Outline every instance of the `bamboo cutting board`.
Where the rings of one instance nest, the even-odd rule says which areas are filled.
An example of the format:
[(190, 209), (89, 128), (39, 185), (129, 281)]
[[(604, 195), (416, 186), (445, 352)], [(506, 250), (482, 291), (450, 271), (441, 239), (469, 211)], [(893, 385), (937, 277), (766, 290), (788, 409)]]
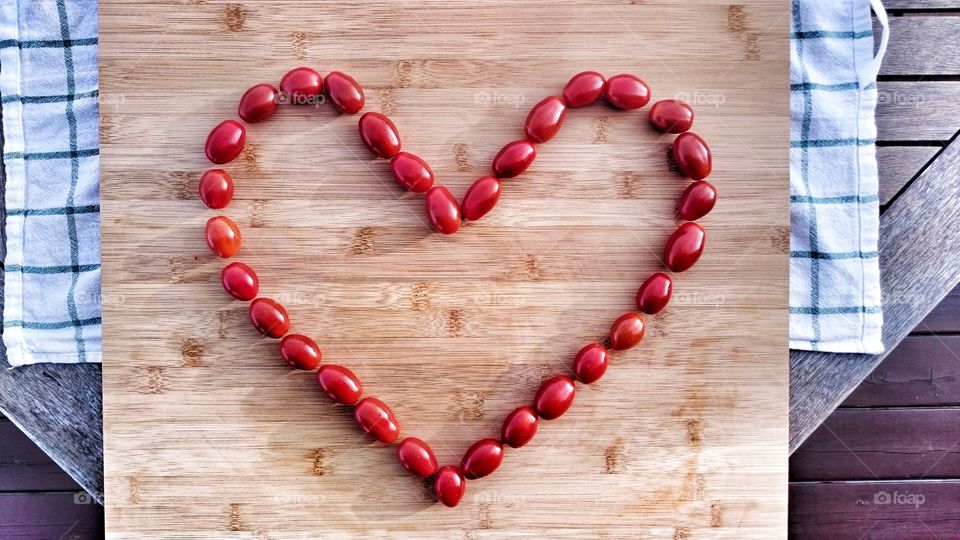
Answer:
[[(100, 6), (106, 528), (113, 537), (329, 536), (548, 537), (768, 538), (785, 535), (787, 499), (787, 118), (787, 4), (781, 1), (516, 2), (427, 3), (131, 1), (104, 0)], [(239, 94), (255, 82), (274, 81), (297, 64), (350, 73), (366, 88), (367, 108), (388, 113), (402, 132), (405, 148), (422, 156), (457, 197), (482, 174), (499, 146), (520, 136), (528, 108), (582, 70), (637, 73), (653, 87), (654, 99), (680, 96), (692, 102), (698, 114), (694, 129), (712, 144), (720, 205), (702, 221), (708, 232), (707, 252), (695, 268), (676, 277), (674, 301), (666, 311), (649, 319), (648, 338), (636, 349), (618, 355), (602, 381), (579, 390), (572, 410), (556, 421), (543, 422), (531, 445), (508, 453), (494, 476), (469, 482), (466, 497), (456, 510), (433, 503), (427, 486), (400, 469), (394, 450), (361, 438), (348, 410), (331, 405), (308, 372), (291, 372), (278, 358), (277, 341), (259, 338), (246, 320), (246, 304), (225, 296), (217, 278), (224, 263), (206, 250), (202, 230), (211, 213), (196, 197), (198, 177), (208, 166), (201, 148), (211, 126), (235, 114)], [(338, 117), (328, 107), (282, 108), (271, 121), (250, 127), (243, 156), (226, 167), (238, 182), (234, 202), (224, 211), (242, 227), (244, 245), (238, 256), (259, 272), (262, 294), (285, 303), (298, 330), (320, 342), (326, 362), (346, 364), (364, 380), (366, 393), (391, 403), (405, 435), (429, 440), (442, 463), (455, 463), (473, 440), (497, 435), (504, 414), (531, 398), (545, 376), (567, 371), (575, 351), (603, 336), (615, 316), (634, 308), (633, 295), (644, 276), (659, 269), (658, 254), (674, 226), (674, 202), (688, 183), (665, 165), (669, 140), (647, 126), (645, 111), (618, 112), (599, 105), (569, 113), (563, 129), (524, 176), (506, 182), (502, 202), (490, 215), (447, 238), (428, 233), (421, 197), (400, 193), (384, 161), (373, 160), (356, 135), (356, 117)]]

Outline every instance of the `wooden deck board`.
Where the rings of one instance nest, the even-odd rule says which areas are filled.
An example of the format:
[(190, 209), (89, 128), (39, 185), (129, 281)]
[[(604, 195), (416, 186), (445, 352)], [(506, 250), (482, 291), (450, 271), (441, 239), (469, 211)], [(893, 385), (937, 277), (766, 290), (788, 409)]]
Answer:
[(812, 434), (791, 458), (791, 480), (858, 480), (944, 478), (960, 478), (960, 408), (941, 408), (910, 407), (906, 408), (857, 409), (843, 408), (836, 411)]
[(790, 484), (791, 509), (788, 526), (791, 538), (846, 539), (955, 539), (960, 526), (960, 480), (915, 482), (898, 481), (884, 482), (807, 482)]

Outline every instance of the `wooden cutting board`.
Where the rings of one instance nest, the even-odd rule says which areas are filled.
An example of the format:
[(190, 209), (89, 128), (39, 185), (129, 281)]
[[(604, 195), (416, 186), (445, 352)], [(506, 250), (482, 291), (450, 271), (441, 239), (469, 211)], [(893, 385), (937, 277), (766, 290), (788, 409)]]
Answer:
[[(784, 537), (787, 501), (788, 6), (783, 1), (516, 2), (431, 3), (102, 1), (101, 40), (105, 466), (107, 528), (113, 537), (235, 536), (582, 537)], [(708, 231), (707, 253), (693, 270), (676, 276), (674, 302), (650, 320), (643, 346), (617, 356), (604, 379), (579, 391), (570, 413), (542, 426), (530, 446), (509, 452), (496, 475), (469, 483), (466, 497), (456, 510), (434, 504), (426, 486), (400, 468), (394, 451), (361, 437), (347, 409), (331, 405), (308, 372), (291, 372), (278, 358), (277, 341), (260, 338), (247, 323), (246, 304), (224, 295), (217, 278), (224, 262), (211, 255), (203, 240), (203, 224), (212, 214), (196, 197), (198, 177), (209, 166), (201, 148), (211, 126), (235, 114), (239, 94), (255, 82), (273, 81), (298, 64), (349, 72), (365, 86), (368, 110), (387, 112), (400, 128), (406, 148), (424, 157), (457, 197), (487, 169), (496, 149), (520, 135), (528, 108), (582, 70), (638, 73), (653, 87), (654, 98), (683, 97), (697, 108), (695, 130), (712, 144), (721, 204), (702, 222)], [(673, 205), (688, 182), (666, 168), (670, 139), (649, 128), (644, 111), (620, 112), (599, 105), (571, 112), (560, 135), (544, 147), (530, 171), (506, 183), (502, 202), (491, 214), (448, 238), (430, 234), (425, 225), (422, 198), (403, 193), (391, 180), (386, 161), (372, 159), (356, 137), (356, 116), (337, 116), (328, 107), (282, 108), (270, 122), (248, 127), (248, 147), (228, 169), (237, 181), (235, 200), (225, 211), (244, 231), (240, 259), (259, 271), (262, 293), (288, 306), (295, 328), (320, 342), (326, 362), (348, 364), (364, 381), (366, 392), (392, 404), (405, 435), (428, 439), (442, 463), (455, 463), (473, 440), (497, 435), (504, 414), (530, 399), (544, 376), (565, 372), (579, 347), (604, 335), (613, 319), (629, 309), (642, 278), (661, 268), (657, 257), (674, 226)]]

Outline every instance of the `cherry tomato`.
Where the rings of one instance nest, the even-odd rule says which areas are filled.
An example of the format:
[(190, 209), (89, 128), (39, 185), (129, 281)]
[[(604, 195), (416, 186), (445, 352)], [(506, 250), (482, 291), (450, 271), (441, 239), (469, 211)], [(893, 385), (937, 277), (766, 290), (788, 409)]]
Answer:
[(268, 337), (275, 338), (280, 338), (289, 331), (290, 325), (289, 315), (283, 305), (271, 299), (262, 297), (256, 299), (250, 303), (248, 311), (251, 322), (258, 331)]
[(609, 361), (609, 352), (602, 346), (592, 342), (584, 347), (576, 354), (573, 365), (573, 371), (577, 379), (584, 384), (590, 384), (600, 379), (606, 371)]
[(576, 388), (573, 378), (559, 374), (545, 381), (537, 392), (535, 398), (535, 409), (539, 417), (549, 421), (559, 417), (567, 411), (574, 400)]
[(645, 323), (642, 317), (636, 313), (625, 313), (616, 319), (611, 327), (609, 336), (611, 349), (616, 350), (624, 350), (629, 349), (637, 345), (643, 338), (645, 331)]
[(708, 214), (713, 208), (717, 200), (717, 189), (709, 182), (702, 180), (690, 184), (681, 197), (678, 206), (678, 216), (682, 219), (689, 221), (694, 221)]
[(401, 150), (401, 143), (398, 130), (394, 124), (388, 117), (376, 112), (368, 112), (361, 116), (358, 124), (361, 140), (369, 150), (380, 157), (388, 159), (393, 158)]
[(428, 444), (420, 439), (413, 437), (407, 437), (398, 446), (398, 458), (404, 468), (420, 478), (427, 478), (431, 476), (436, 472), (438, 465), (437, 460), (432, 450)]
[(551, 96), (542, 100), (531, 109), (524, 124), (525, 134), (528, 139), (535, 143), (543, 143), (549, 141), (559, 132), (566, 115), (566, 105), (561, 97)]
[(638, 309), (644, 313), (651, 315), (655, 314), (663, 310), (670, 300), (672, 293), (672, 280), (668, 275), (659, 272), (653, 274), (643, 282), (636, 295), (636, 301)]
[(475, 181), (468, 189), (463, 198), (461, 205), (461, 211), (465, 220), (476, 221), (491, 211), (498, 201), (501, 193), (501, 183), (495, 176), (486, 176)]
[(669, 238), (665, 246), (663, 259), (667, 267), (674, 272), (682, 272), (692, 267), (701, 256), (705, 246), (705, 231), (700, 225), (694, 222), (684, 222)]
[(456, 200), (450, 192), (443, 186), (433, 186), (427, 193), (426, 198), (426, 212), (428, 220), (435, 231), (444, 234), (453, 234), (459, 229), (461, 222), (460, 208)]
[(432, 187), (434, 182), (434, 173), (426, 162), (419, 157), (413, 154), (405, 152), (399, 152), (391, 159), (391, 169), (395, 180), (407, 190), (418, 193), (423, 193)]
[(295, 105), (316, 104), (316, 99), (323, 87), (323, 81), (320, 73), (308, 67), (299, 67), (291, 70), (284, 75), (280, 83), (280, 89), (287, 97), (290, 103)]
[(212, 163), (219, 164), (227, 163), (233, 160), (242, 152), (245, 141), (245, 127), (235, 120), (225, 120), (212, 129), (205, 142), (205, 155)]
[(437, 472), (434, 478), (434, 492), (437, 499), (443, 504), (448, 507), (454, 507), (458, 505), (465, 493), (466, 482), (464, 476), (457, 467), (448, 465), (440, 468)]
[(650, 99), (650, 88), (644, 81), (637, 77), (629, 74), (620, 74), (612, 77), (608, 79), (604, 88), (605, 98), (612, 106), (621, 109), (634, 109), (642, 107), (648, 103)]
[(335, 402), (346, 405), (354, 405), (359, 401), (362, 395), (362, 385), (359, 379), (352, 371), (345, 367), (333, 364), (325, 364), (320, 367), (317, 376), (318, 383), (324, 392)]
[(226, 292), (237, 299), (247, 301), (254, 299), (258, 292), (259, 284), (258, 277), (251, 267), (241, 262), (235, 262), (224, 267), (221, 273), (221, 283)]
[(357, 404), (354, 410), (354, 415), (362, 431), (376, 440), (384, 444), (391, 444), (396, 440), (399, 434), (399, 425), (392, 411), (386, 404), (374, 397), (365, 397)]
[(200, 180), (198, 189), (200, 198), (207, 207), (214, 209), (224, 208), (231, 202), (234, 190), (234, 185), (232, 177), (224, 169), (210, 169), (205, 171)]
[(228, 258), (233, 256), (239, 251), (241, 244), (241, 238), (239, 229), (235, 223), (229, 218), (225, 216), (215, 216), (208, 220), (205, 227), (205, 236), (208, 247), (218, 256), (222, 258)]
[(238, 115), (245, 121), (249, 123), (256, 123), (264, 121), (273, 115), (277, 108), (279, 99), (277, 89), (271, 85), (266, 83), (262, 83), (253, 86), (244, 93), (240, 100), (238, 108)]
[(564, 87), (562, 92), (562, 96), (568, 107), (574, 108), (583, 107), (592, 104), (603, 95), (606, 81), (602, 75), (594, 71), (585, 71), (573, 76)]
[(307, 370), (315, 369), (322, 359), (322, 354), (320, 349), (316, 342), (307, 336), (300, 334), (288, 334), (281, 340), (280, 347), (281, 356), (285, 363), (292, 367)]
[(694, 119), (694, 111), (689, 105), (682, 101), (673, 99), (667, 99), (656, 102), (650, 109), (648, 116), (651, 124), (660, 131), (666, 133), (681, 133), (689, 130), (692, 126)]
[(678, 168), (683, 174), (694, 180), (701, 180), (709, 175), (712, 169), (712, 153), (703, 139), (693, 132), (685, 132), (677, 136), (672, 147), (672, 157)]
[(502, 425), (501, 434), (503, 441), (513, 448), (519, 448), (527, 444), (533, 437), (536, 433), (538, 425), (538, 416), (532, 407), (526, 406), (521, 406), (514, 410), (507, 416)]
[(536, 157), (537, 153), (533, 143), (525, 140), (517, 140), (509, 143), (502, 148), (496, 155), (491, 166), (496, 177), (501, 178), (510, 178), (515, 177), (524, 172), (532, 163)]
[(348, 75), (338, 71), (333, 71), (328, 74), (325, 80), (325, 90), (327, 95), (333, 104), (341, 113), (352, 114), (358, 112), (363, 108), (365, 101), (364, 93), (360, 85), (353, 78)]
[(495, 439), (489, 438), (476, 441), (465, 453), (461, 462), (461, 469), (466, 479), (475, 479), (487, 476), (495, 471), (500, 465), (502, 461), (504, 453), (503, 447), (501, 443)]

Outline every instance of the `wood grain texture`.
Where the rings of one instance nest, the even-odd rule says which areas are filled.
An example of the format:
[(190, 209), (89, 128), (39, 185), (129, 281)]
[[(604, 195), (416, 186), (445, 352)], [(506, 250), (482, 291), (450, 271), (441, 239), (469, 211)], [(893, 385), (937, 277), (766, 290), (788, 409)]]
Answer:
[(960, 217), (960, 142), (954, 140), (944, 151), (880, 217), (879, 246), (885, 324), (883, 330), (883, 340), (888, 352), (877, 355), (829, 354), (806, 351), (792, 351), (790, 355), (791, 371), (791, 453), (795, 450), (806, 438), (926, 315), (936, 304), (960, 282), (960, 233), (954, 225)]
[(0, 537), (7, 539), (33, 539), (42, 538), (75, 539), (80, 540), (102, 538), (104, 533), (103, 520), (103, 508), (83, 493), (0, 493)]
[[(101, 2), (101, 95), (106, 102), (102, 154), (103, 264), (105, 353), (104, 388), (108, 531), (114, 536), (343, 535), (428, 537), (601, 535), (678, 538), (706, 534), (733, 538), (783, 536), (786, 525), (787, 36), (788, 6), (779, 1), (665, 3), (485, 2), (459, 7), (444, 3), (139, 3)], [(686, 93), (698, 109), (697, 130), (713, 143), (716, 182), (726, 200), (703, 222), (710, 233), (708, 251), (696, 269), (678, 276), (673, 306), (652, 320), (645, 347), (618, 357), (602, 382), (581, 390), (570, 413), (543, 426), (532, 444), (508, 455), (495, 476), (470, 483), (462, 506), (445, 510), (395, 462), (395, 451), (363, 440), (346, 410), (330, 406), (308, 373), (291, 373), (279, 363), (275, 342), (258, 339), (246, 321), (245, 304), (230, 301), (218, 287), (219, 268), (201, 238), (209, 214), (195, 198), (197, 176), (207, 167), (200, 149), (210, 126), (233, 114), (242, 90), (300, 64), (348, 71), (366, 86), (369, 110), (387, 110), (402, 132), (406, 148), (423, 156), (457, 196), (487, 169), (495, 150), (518, 135), (528, 107), (582, 69), (642, 74), (660, 98)], [(427, 234), (421, 199), (398, 193), (383, 162), (372, 160), (356, 139), (356, 117), (337, 117), (327, 109), (284, 109), (268, 124), (251, 127), (245, 156), (228, 167), (237, 179), (236, 199), (227, 212), (242, 224), (245, 244), (239, 257), (260, 271), (262, 293), (287, 303), (296, 329), (319, 339), (327, 361), (348, 364), (364, 379), (366, 390), (392, 404), (405, 433), (430, 440), (442, 463), (455, 463), (473, 439), (497, 434), (503, 415), (530, 398), (545, 375), (565, 371), (578, 347), (602, 336), (615, 316), (630, 308), (641, 277), (658, 268), (657, 254), (671, 229), (674, 200), (686, 185), (664, 166), (668, 140), (653, 133), (641, 112), (622, 114), (599, 106), (574, 112), (525, 177), (509, 181), (502, 203), (492, 214), (447, 239)]]
[(914, 333), (931, 334), (960, 334), (960, 287), (956, 287), (946, 295), (942, 301), (927, 315), (914, 331)]
[(35, 490), (76, 490), (78, 485), (39, 448), (11, 422), (0, 417), (0, 476), (0, 492)]
[[(956, 18), (932, 14), (897, 17), (890, 18), (890, 41), (881, 68), (880, 75), (931, 75), (960, 73), (960, 44), (953, 38), (956, 34)], [(937, 46), (917, 47), (916, 43), (929, 43)]]
[(877, 146), (877, 154), (879, 181), (879, 199), (881, 207), (886, 206), (916, 175), (942, 148), (941, 146)]
[[(879, 139), (883, 141), (946, 141), (952, 138), (960, 124), (960, 81), (879, 81), (878, 86), (878, 103), (876, 111), (876, 119)], [(952, 18), (955, 25), (960, 18)]]
[(884, 5), (888, 11), (904, 11), (935, 10), (960, 10), (960, 1), (956, 0), (885, 0)]
[(960, 472), (960, 409), (911, 407), (904, 409), (843, 408), (836, 411), (807, 439), (802, 447), (792, 455), (790, 463), (790, 480), (865, 480), (890, 479), (957, 478)]
[(906, 337), (898, 346), (842, 403), (843, 407), (909, 406), (960, 406), (960, 336), (915, 335)]
[(928, 481), (854, 482), (814, 482), (794, 483), (790, 485), (791, 510), (789, 527), (791, 537), (800, 538), (858, 539), (862, 538), (898, 540), (906, 538), (922, 540), (953, 539), (960, 528), (960, 480)]

